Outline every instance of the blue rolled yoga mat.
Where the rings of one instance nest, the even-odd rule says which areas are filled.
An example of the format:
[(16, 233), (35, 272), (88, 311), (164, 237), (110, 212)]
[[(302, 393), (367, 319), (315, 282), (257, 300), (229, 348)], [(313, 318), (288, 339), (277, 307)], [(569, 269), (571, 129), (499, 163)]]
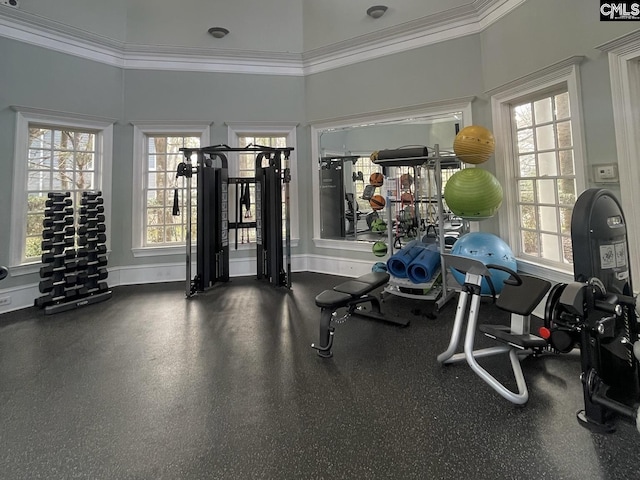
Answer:
[(409, 265), (407, 268), (407, 276), (412, 283), (426, 283), (430, 281), (440, 264), (440, 253), (436, 250), (429, 248), (425, 248), (420, 253)]
[(425, 245), (417, 241), (412, 241), (406, 245), (400, 250), (388, 259), (387, 264), (388, 272), (398, 278), (407, 278), (407, 269), (410, 263), (422, 252), (425, 247)]

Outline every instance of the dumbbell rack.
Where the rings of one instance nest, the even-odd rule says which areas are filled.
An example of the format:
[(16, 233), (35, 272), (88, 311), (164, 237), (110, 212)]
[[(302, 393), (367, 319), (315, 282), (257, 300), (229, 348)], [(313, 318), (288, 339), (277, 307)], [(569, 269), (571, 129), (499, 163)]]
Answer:
[[(111, 297), (111, 293), (106, 282), (101, 282), (109, 276), (107, 270), (105, 222), (103, 202), (100, 192), (82, 192), (78, 231), (74, 227), (73, 208), (70, 192), (58, 193), (49, 193), (45, 213), (42, 248), (44, 252), (42, 256), (43, 266), (40, 270), (41, 281), (39, 285), (40, 292), (45, 294), (34, 301), (37, 307), (44, 308), (46, 314), (56, 313), (103, 301)], [(73, 248), (77, 240), (78, 250)]]

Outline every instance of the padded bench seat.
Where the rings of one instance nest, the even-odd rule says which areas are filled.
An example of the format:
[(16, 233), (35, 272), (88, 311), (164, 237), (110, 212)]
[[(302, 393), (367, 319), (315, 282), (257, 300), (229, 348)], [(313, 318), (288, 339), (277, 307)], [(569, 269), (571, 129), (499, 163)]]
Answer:
[(511, 326), (489, 325), (479, 325), (479, 330), (486, 335), (494, 339), (523, 350), (528, 349), (545, 348), (547, 345), (547, 341), (537, 336), (530, 334), (517, 334), (511, 333)]
[(352, 299), (352, 295), (332, 290), (325, 290), (316, 296), (315, 301), (316, 305), (321, 308), (338, 308), (345, 305)]

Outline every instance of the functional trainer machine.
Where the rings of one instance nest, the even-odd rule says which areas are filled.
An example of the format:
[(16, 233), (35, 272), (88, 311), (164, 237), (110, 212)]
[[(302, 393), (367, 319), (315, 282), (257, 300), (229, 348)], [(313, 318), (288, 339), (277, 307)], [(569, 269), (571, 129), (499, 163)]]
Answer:
[[(465, 279), (459, 296), (451, 338), (447, 350), (437, 357), (438, 363), (449, 364), (465, 361), (476, 374), (504, 398), (516, 404), (525, 404), (528, 400), (528, 390), (520, 363), (521, 357), (541, 353), (548, 345), (544, 339), (530, 333), (530, 318), (532, 312), (545, 295), (551, 286), (550, 282), (539, 278), (517, 273), (501, 265), (486, 265), (477, 260), (456, 255), (442, 254), (448, 266), (465, 274)], [(481, 325), (479, 331), (503, 344), (474, 351), (475, 338), (481, 295), (482, 282), (485, 278), (491, 287), (491, 270), (500, 270), (510, 274), (496, 302), (497, 307), (511, 314), (511, 326)], [(518, 392), (511, 391), (480, 365), (476, 359), (508, 353), (517, 386)], [(465, 316), (468, 318), (462, 353), (456, 353), (460, 342)], [(470, 298), (470, 303), (467, 316), (467, 305)]]
[[(209, 288), (218, 281), (225, 282), (229, 280), (229, 228), (235, 228), (244, 227), (255, 227), (257, 250), (257, 277), (266, 279), (275, 286), (291, 287), (291, 262), (289, 197), (290, 169), (288, 163), (292, 147), (278, 148), (251, 145), (244, 148), (236, 148), (225, 145), (218, 145), (200, 148), (181, 148), (185, 160), (178, 165), (177, 177), (185, 177), (186, 243), (186, 296), (190, 297)], [(255, 184), (256, 223), (229, 222), (229, 184), (246, 186)], [(227, 153), (255, 153), (255, 178), (229, 178), (228, 173), (228, 162)], [(197, 236), (196, 275), (192, 277), (191, 269), (192, 247), (192, 178), (196, 174), (197, 216)], [(177, 192), (174, 202), (174, 215), (179, 215)], [(284, 231), (284, 248), (283, 243), (283, 185), (285, 206)], [(192, 163), (192, 155), (196, 155), (196, 165)]]
[(582, 193), (574, 206), (571, 227), (574, 261), (574, 283), (557, 285), (547, 301), (545, 320), (546, 335), (551, 346), (561, 352), (570, 351), (575, 345), (580, 344), (583, 392), (585, 408), (577, 413), (580, 424), (596, 432), (610, 432), (615, 429), (614, 420), (618, 417), (633, 421), (640, 431), (640, 338), (640, 329), (636, 312), (636, 299), (633, 295), (625, 218), (620, 204), (611, 192), (605, 189), (592, 188)]

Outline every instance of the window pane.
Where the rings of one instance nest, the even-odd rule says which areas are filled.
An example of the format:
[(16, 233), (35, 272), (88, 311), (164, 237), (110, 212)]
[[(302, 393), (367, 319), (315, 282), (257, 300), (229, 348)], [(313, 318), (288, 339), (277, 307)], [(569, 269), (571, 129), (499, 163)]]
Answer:
[(574, 175), (574, 165), (573, 150), (562, 150), (558, 152), (559, 157), (560, 169), (560, 175), (565, 176), (570, 176)]
[(553, 152), (548, 152), (542, 153), (538, 155), (539, 176), (557, 176), (556, 154), (554, 150)]
[(530, 180), (522, 180), (518, 182), (519, 190), (519, 201), (522, 202), (532, 203), (535, 201), (534, 188), (534, 181)]
[(559, 203), (563, 205), (571, 205), (575, 204), (576, 198), (576, 188), (574, 179), (558, 179), (558, 195)]
[(535, 177), (537, 172), (536, 171), (536, 166), (535, 155), (522, 155), (518, 157), (520, 166), (520, 177)]
[(520, 213), (521, 227), (528, 229), (537, 229), (537, 223), (536, 210), (534, 206), (528, 205), (520, 205)]
[(544, 231), (551, 232), (557, 232), (557, 213), (555, 207), (550, 207), (540, 206), (539, 209), (540, 225), (540, 229)]
[(555, 180), (546, 180), (542, 179), (537, 181), (537, 188), (538, 198), (541, 203), (552, 204), (556, 203), (555, 188)]
[(546, 259), (557, 262), (561, 261), (561, 254), (559, 244), (559, 237), (555, 235), (549, 235), (544, 233), (540, 235), (541, 247), (542, 256)]
[(560, 226), (562, 234), (571, 234), (571, 218), (573, 209), (569, 208), (559, 208), (560, 218)]
[(545, 125), (547, 126), (537, 127), (536, 132), (537, 150), (548, 150), (556, 148), (553, 125)]
[(571, 125), (569, 121), (565, 121), (567, 122), (562, 122), (557, 124), (558, 146), (560, 148), (566, 148), (571, 147), (573, 143), (572, 140)]
[(552, 109), (552, 103), (551, 98), (545, 98), (534, 103), (535, 120), (537, 124), (550, 122), (553, 120)]
[(525, 129), (523, 130), (519, 130), (517, 134), (518, 139), (517, 148), (519, 153), (523, 153), (530, 152), (534, 151), (533, 133), (533, 129)]
[(521, 231), (522, 239), (522, 245), (523, 253), (530, 255), (539, 256), (540, 248), (538, 242), (538, 236), (536, 232), (528, 231)]
[(518, 106), (514, 108), (514, 117), (516, 125), (518, 129), (526, 127), (530, 127), (532, 125), (531, 104), (524, 104)]
[(564, 119), (570, 117), (570, 111), (569, 96), (568, 92), (566, 92), (555, 96), (556, 114), (556, 119), (561, 120), (559, 119)]
[(561, 237), (563, 255), (563, 259), (564, 263), (573, 264), (573, 258), (572, 243), (571, 238), (567, 236)]

